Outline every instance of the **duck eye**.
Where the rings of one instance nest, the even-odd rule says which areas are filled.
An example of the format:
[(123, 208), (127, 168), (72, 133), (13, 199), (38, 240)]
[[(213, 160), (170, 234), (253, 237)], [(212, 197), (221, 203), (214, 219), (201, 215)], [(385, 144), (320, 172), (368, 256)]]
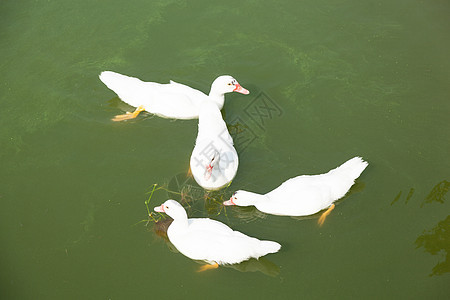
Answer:
[(232, 83), (228, 83), (229, 86), (234, 85)]

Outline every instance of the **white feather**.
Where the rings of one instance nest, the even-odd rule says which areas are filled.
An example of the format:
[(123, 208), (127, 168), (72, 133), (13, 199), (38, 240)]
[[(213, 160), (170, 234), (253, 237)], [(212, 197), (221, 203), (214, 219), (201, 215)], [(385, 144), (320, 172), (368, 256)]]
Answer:
[[(238, 155), (234, 147), (232, 138), (229, 133), (226, 125), (222, 118), (220, 111), (215, 105), (205, 101), (200, 109), (198, 133), (195, 145), (190, 160), (191, 171), (197, 183), (204, 188), (208, 190), (217, 190), (229, 184), (236, 175), (238, 167)], [(206, 167), (215, 155), (218, 160), (212, 170), (211, 176), (205, 179), (205, 171)]]
[(233, 230), (226, 225), (220, 222), (206, 218), (196, 218), (188, 219), (184, 208), (177, 202), (173, 200), (168, 200), (160, 207), (170, 207), (164, 211), (174, 219), (167, 232), (168, 238), (180, 253), (194, 260), (202, 260), (210, 263), (225, 264), (235, 264), (253, 258), (258, 258), (267, 254), (277, 252), (282, 246), (274, 241), (262, 241)]
[(216, 104), (219, 109), (222, 109), (224, 102), (224, 94), (233, 91), (233, 86), (228, 84), (233, 82), (238, 83), (233, 77), (226, 75), (218, 77), (213, 83), (209, 95), (185, 85), (171, 81), (167, 84), (163, 84), (152, 82), (145, 82), (137, 78), (131, 77), (110, 71), (104, 71), (99, 76), (100, 80), (110, 89), (114, 91), (124, 102), (134, 107), (143, 106), (146, 111), (163, 117), (181, 119), (189, 119), (198, 118), (200, 106), (203, 101), (209, 101)]
[(246, 206), (254, 205), (259, 210), (266, 213), (278, 215), (301, 216), (311, 215), (329, 207), (332, 203), (341, 198), (345, 195), (368, 164), (361, 157), (356, 157), (349, 160), (340, 166), (324, 174), (314, 175), (302, 175), (287, 180), (278, 187), (265, 195), (244, 191), (237, 191), (232, 198), (235, 205)]

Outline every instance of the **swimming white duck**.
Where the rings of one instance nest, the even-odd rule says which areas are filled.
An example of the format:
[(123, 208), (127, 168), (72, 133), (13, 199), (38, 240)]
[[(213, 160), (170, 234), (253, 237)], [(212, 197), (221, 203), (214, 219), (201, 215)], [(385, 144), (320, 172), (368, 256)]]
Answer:
[(190, 167), (193, 177), (200, 186), (208, 190), (217, 190), (229, 184), (236, 175), (238, 167), (238, 156), (233, 144), (233, 140), (229, 133), (226, 125), (222, 118), (219, 108), (213, 102), (207, 101), (201, 104), (200, 112), (199, 116), (198, 133), (195, 146), (190, 159)]
[(110, 71), (104, 71), (99, 76), (100, 80), (110, 89), (118, 95), (120, 99), (132, 106), (137, 107), (134, 112), (116, 116), (112, 121), (120, 121), (130, 119), (137, 117), (140, 112), (145, 111), (167, 118), (184, 119), (191, 119), (198, 118), (200, 105), (203, 101), (208, 100), (216, 104), (221, 110), (224, 103), (224, 94), (235, 91), (244, 94), (249, 94), (249, 91), (244, 88), (232, 77), (228, 75), (224, 75), (219, 77), (212, 83), (209, 95), (185, 85), (171, 81), (167, 84), (161, 84), (153, 82), (144, 82), (137, 78), (127, 76)]
[(229, 264), (236, 264), (247, 260), (251, 258), (258, 258), (270, 253), (276, 253), (282, 246), (276, 242), (270, 241), (262, 241), (233, 230), (223, 223), (207, 218), (192, 218), (188, 219), (185, 209), (175, 200), (167, 200), (161, 206), (153, 208), (156, 211), (165, 213), (174, 219), (167, 231), (168, 238), (180, 253), (194, 260), (199, 260), (207, 262), (209, 264), (202, 267), (200, 271), (212, 268), (216, 268), (220, 265)]
[(338, 167), (324, 174), (316, 175), (303, 175), (292, 178), (283, 183), (278, 187), (265, 195), (240, 190), (234, 193), (230, 200), (224, 202), (223, 205), (249, 206), (253, 205), (259, 210), (268, 214), (294, 216), (305, 216), (314, 214), (326, 208), (329, 208), (319, 219), (318, 224), (322, 225), (327, 215), (333, 210), (335, 206), (333, 202), (343, 197), (354, 183), (355, 179), (359, 177), (368, 164), (360, 157), (354, 157)]

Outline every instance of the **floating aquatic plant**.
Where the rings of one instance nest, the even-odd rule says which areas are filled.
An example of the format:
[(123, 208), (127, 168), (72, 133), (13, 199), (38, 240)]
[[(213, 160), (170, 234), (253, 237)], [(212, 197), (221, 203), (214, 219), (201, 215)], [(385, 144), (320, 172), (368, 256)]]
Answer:
[[(145, 222), (146, 226), (150, 223), (157, 223), (166, 219), (167, 215), (153, 211), (153, 207), (159, 204), (150, 205), (153, 197), (157, 191), (162, 190), (167, 192), (167, 198), (180, 202), (187, 211), (189, 215), (194, 215), (200, 213), (206, 214), (206, 217), (224, 215), (228, 218), (225, 206), (222, 204), (231, 194), (228, 190), (231, 183), (225, 188), (219, 191), (207, 191), (196, 185), (192, 178), (183, 174), (178, 174), (167, 184), (162, 185), (155, 183), (151, 186), (151, 190), (148, 192), (149, 196), (144, 202), (147, 210), (148, 219), (139, 221), (135, 225)], [(203, 205), (202, 209), (194, 209), (199, 204)]]

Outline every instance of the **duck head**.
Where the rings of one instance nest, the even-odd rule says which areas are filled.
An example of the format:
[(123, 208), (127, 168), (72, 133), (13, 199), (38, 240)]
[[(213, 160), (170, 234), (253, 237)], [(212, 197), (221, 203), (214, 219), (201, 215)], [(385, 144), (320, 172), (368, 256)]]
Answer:
[(210, 95), (213, 94), (222, 94), (233, 92), (237, 92), (243, 94), (249, 94), (249, 91), (241, 86), (232, 76), (226, 75), (225, 75), (217, 77), (212, 84), (211, 89)]
[(154, 208), (154, 211), (158, 212), (165, 213), (173, 219), (175, 220), (178, 219), (187, 219), (187, 215), (185, 210), (181, 204), (174, 200), (168, 199), (170, 200), (166, 200), (163, 204), (159, 206)]
[(255, 205), (255, 204), (261, 196), (261, 195), (255, 193), (239, 190), (234, 193), (228, 201), (223, 202), (223, 205), (228, 206), (236, 205), (237, 206), (250, 206)]

